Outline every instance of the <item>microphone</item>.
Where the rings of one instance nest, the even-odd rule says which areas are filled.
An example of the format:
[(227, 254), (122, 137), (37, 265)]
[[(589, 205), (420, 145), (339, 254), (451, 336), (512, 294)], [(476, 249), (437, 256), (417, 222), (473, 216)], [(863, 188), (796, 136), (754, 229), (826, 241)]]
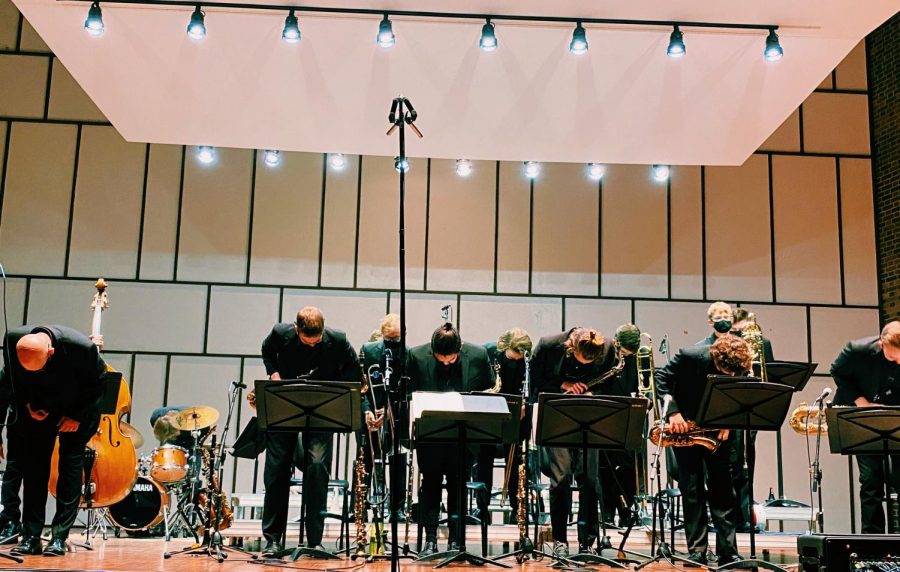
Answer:
[(666, 394), (664, 397), (661, 409), (660, 417), (664, 420), (668, 412), (668, 410), (673, 400), (672, 394)]
[(246, 389), (248, 385), (238, 380), (236, 380), (231, 382), (231, 386), (234, 388)]
[(824, 400), (832, 393), (832, 387), (826, 387), (815, 401), (813, 405), (820, 405), (824, 404)]
[(659, 347), (659, 352), (662, 354), (667, 355), (668, 353), (668, 335), (666, 334), (660, 342)]

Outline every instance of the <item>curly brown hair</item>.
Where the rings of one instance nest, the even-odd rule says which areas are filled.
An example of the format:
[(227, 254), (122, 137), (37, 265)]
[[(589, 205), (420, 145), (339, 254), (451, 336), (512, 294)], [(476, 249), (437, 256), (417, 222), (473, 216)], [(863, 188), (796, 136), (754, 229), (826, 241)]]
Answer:
[(714, 364), (719, 371), (727, 374), (744, 375), (751, 371), (752, 363), (752, 354), (750, 346), (743, 338), (731, 334), (727, 334), (719, 337), (709, 350)]
[(577, 351), (585, 360), (593, 361), (601, 357), (603, 353), (605, 340), (603, 336), (599, 331), (592, 329), (580, 327), (575, 327), (570, 333), (565, 342), (566, 356), (572, 356)]

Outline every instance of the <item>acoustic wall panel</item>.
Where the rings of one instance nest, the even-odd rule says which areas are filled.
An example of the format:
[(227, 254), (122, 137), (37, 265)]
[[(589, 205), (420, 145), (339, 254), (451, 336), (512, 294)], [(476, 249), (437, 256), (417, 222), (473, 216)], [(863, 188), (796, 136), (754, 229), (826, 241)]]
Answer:
[(12, 124), (2, 214), (0, 221), (0, 257), (8, 274), (63, 275), (65, 265), (73, 171), (78, 128), (73, 125), (63, 125), (17, 122)]
[(209, 321), (207, 325), (207, 352), (223, 354), (259, 355), (261, 343), (278, 319), (278, 311), (280, 300), (280, 290), (273, 288), (260, 288), (213, 286), (211, 291)]
[(52, 58), (53, 65), (48, 114), (49, 119), (105, 122), (106, 118), (68, 71), (57, 58)]
[(800, 361), (808, 361), (808, 346), (806, 308), (802, 306), (774, 305), (765, 304), (741, 305), (750, 312), (754, 313), (764, 336), (770, 340), (775, 360)]
[(217, 149), (217, 159), (213, 164), (205, 165), (193, 159), (194, 148), (189, 148), (185, 166), (180, 238), (176, 274), (177, 279), (222, 282), (245, 282), (246, 276), (251, 178), (254, 155), (252, 151), (235, 149)]
[[(321, 286), (347, 287), (354, 287), (354, 270), (358, 229), (356, 225), (357, 202), (359, 186), (358, 172), (359, 162), (351, 160), (343, 170), (328, 170), (326, 174), (324, 217), (322, 221), (322, 237)], [(324, 161), (324, 156), (320, 155), (320, 161)]]
[(854, 339), (879, 335), (881, 330), (877, 309), (867, 309), (824, 307), (812, 307), (810, 311), (810, 341), (812, 361), (819, 363), (816, 373), (828, 374), (831, 365), (847, 342)]
[(496, 162), (480, 161), (472, 163), (473, 172), (467, 177), (457, 176), (455, 160), (431, 160), (427, 276), (427, 289), (442, 290), (490, 292), (493, 288), (494, 264), (496, 182)]
[[(679, 166), (671, 172), (670, 234), (671, 268), (671, 294), (672, 298), (695, 299), (703, 299), (703, 259), (701, 189), (701, 171), (700, 167)], [(645, 228), (641, 225), (638, 232)]]
[[(240, 359), (234, 358), (191, 356), (173, 356), (170, 363), (167, 399), (167, 406), (179, 405), (192, 406), (205, 405), (215, 408), (219, 413), (219, 419), (216, 424), (220, 432), (225, 429), (225, 422), (228, 410), (228, 400), (231, 387), (231, 382), (241, 378)], [(237, 427), (237, 420), (234, 416), (229, 430), (233, 436)]]
[[(6, 313), (10, 329), (25, 324), (25, 310), (26, 290), (28, 287), (27, 280), (22, 278), (7, 278), (6, 283)], [(0, 339), (0, 347), (4, 342)]]
[(183, 169), (182, 161), (184, 149), (180, 146), (168, 145), (151, 145), (147, 169), (146, 194), (143, 219), (143, 234), (139, 277), (145, 279), (171, 280), (174, 276), (176, 242), (180, 205), (180, 199)]
[[(298, 311), (307, 306), (316, 306), (324, 313), (326, 326), (344, 331), (353, 347), (358, 349), (369, 337), (373, 330), (377, 329), (386, 312), (387, 301), (385, 293), (381, 292), (338, 290), (289, 290), (285, 289), (283, 298), (281, 322), (294, 322)], [(263, 333), (267, 335), (272, 327), (270, 323), (270, 328)], [(259, 338), (260, 344), (263, 338)]]
[(771, 242), (769, 196), (769, 175), (766, 155), (752, 155), (741, 167), (705, 167), (705, 204), (707, 299), (733, 299), (759, 301), (772, 301)]
[(642, 331), (650, 334), (654, 342), (654, 362), (657, 367), (663, 367), (666, 363), (666, 359), (659, 351), (660, 344), (664, 338), (668, 337), (668, 347), (672, 357), (681, 348), (693, 345), (704, 338), (708, 337), (712, 330), (707, 323), (707, 310), (709, 304), (701, 302), (696, 303), (684, 302), (638, 301), (635, 304), (635, 323)]
[(866, 159), (839, 159), (842, 236), (843, 244), (844, 286), (847, 304), (878, 305), (877, 263), (876, 259), (874, 211), (872, 185), (871, 160)]
[[(365, 157), (362, 164), (362, 184), (360, 208), (357, 275), (356, 287), (364, 288), (399, 288), (399, 235), (399, 181), (392, 157)], [(426, 231), (427, 160), (423, 159), (410, 159), (410, 169), (406, 179), (405, 231), (406, 249), (406, 288), (420, 290), (424, 288), (424, 250)]]
[(50, 53), (51, 51), (42, 38), (38, 34), (29, 22), (23, 18), (21, 35), (20, 48), (22, 51), (26, 51), (46, 53)]
[(534, 182), (534, 222), (532, 244), (533, 251), (532, 268), (532, 292), (539, 293), (593, 295), (597, 294), (598, 268), (598, 226), (599, 200), (598, 183), (586, 177), (583, 164), (546, 163), (542, 165), (542, 172)]
[[(406, 300), (407, 324), (407, 344), (411, 347), (430, 342), (433, 331), (443, 324), (442, 313), (442, 307), (449, 305), (452, 310), (453, 323), (456, 324), (459, 313), (459, 308), (456, 295), (450, 294), (421, 294), (415, 293), (407, 295)], [(400, 314), (400, 310), (398, 293), (391, 291), (389, 312)]]
[(75, 195), (72, 234), (68, 273), (74, 276), (103, 276), (107, 278), (136, 278), (146, 148), (144, 144), (128, 143), (111, 127), (85, 126), (82, 130)]
[(562, 321), (562, 302), (561, 298), (543, 297), (538, 298), (519, 296), (482, 296), (472, 295), (461, 297), (458, 321), (461, 334), (465, 340), (479, 344), (494, 341), (507, 330), (516, 327), (525, 329), (535, 345), (540, 337), (558, 332)]
[[(760, 151), (776, 151), (799, 152), (801, 147), (800, 118), (800, 113), (799, 108), (791, 113), (785, 120), (767, 139), (759, 148)], [(830, 88), (831, 77), (830, 73), (827, 79)]]
[(868, 86), (866, 64), (866, 57), (865, 40), (862, 40), (858, 45), (854, 47), (839, 65), (835, 68), (836, 88), (848, 90), (866, 90)]
[(46, 81), (50, 59), (42, 56), (29, 56), (2, 54), (0, 58), (0, 82), (4, 87), (0, 92), (0, 115), (10, 117), (33, 118), (43, 117), (46, 85)]
[[(250, 282), (266, 284), (315, 285), (318, 281), (322, 188), (322, 155), (313, 153), (282, 153), (281, 163), (276, 168), (265, 168), (262, 153), (257, 160), (252, 246), (251, 251)], [(351, 161), (352, 169), (348, 166), (348, 170), (355, 170), (355, 162)]]
[(775, 156), (772, 162), (776, 287), (777, 299), (781, 302), (799, 302), (840, 303), (841, 296), (835, 159), (822, 157)]
[[(845, 154), (870, 154), (870, 134), (868, 120), (868, 102), (866, 94), (857, 94), (816, 92), (810, 95), (803, 104), (803, 121), (805, 152)], [(842, 119), (835, 122), (836, 116)]]
[[(632, 322), (631, 302), (627, 300), (613, 300), (569, 298), (564, 300), (565, 314), (563, 329), (567, 329), (577, 326), (592, 328), (599, 330), (605, 336), (611, 339), (619, 325)], [(557, 333), (551, 330), (542, 334), (544, 336)]]
[(15, 50), (20, 17), (19, 12), (10, 0), (0, 0), (0, 50)]
[(519, 163), (501, 162), (499, 169), (499, 189), (497, 255), (497, 291), (505, 293), (528, 293), (531, 231), (531, 181), (523, 175), (523, 165)]
[(132, 386), (132, 411), (130, 415), (130, 423), (136, 427), (145, 437), (145, 445), (140, 449), (140, 453), (147, 454), (151, 452), (154, 447), (158, 446), (158, 442), (153, 435), (151, 426), (149, 422), (150, 416), (154, 409), (166, 403), (166, 387), (168, 356), (150, 355), (135, 354), (134, 359), (134, 373), (131, 380)]

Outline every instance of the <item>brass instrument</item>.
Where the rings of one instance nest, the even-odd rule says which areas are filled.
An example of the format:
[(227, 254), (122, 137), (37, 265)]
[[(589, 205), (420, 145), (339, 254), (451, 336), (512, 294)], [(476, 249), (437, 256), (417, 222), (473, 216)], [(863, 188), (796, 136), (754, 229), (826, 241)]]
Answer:
[[(661, 446), (666, 447), (670, 446), (681, 447), (700, 445), (712, 452), (716, 451), (722, 443), (718, 438), (719, 429), (705, 429), (701, 428), (693, 421), (686, 421), (689, 428), (687, 432), (678, 434), (671, 432), (671, 424), (666, 424), (665, 431)], [(657, 425), (652, 428), (650, 432), (650, 439), (653, 444), (660, 445), (660, 427)]]
[(354, 493), (355, 497), (354, 504), (354, 521), (356, 528), (356, 536), (357, 546), (356, 551), (351, 557), (352, 561), (360, 557), (365, 558), (368, 539), (366, 528), (366, 503), (367, 489), (365, 481), (366, 477), (364, 458), (364, 448), (360, 446), (354, 469), (355, 476)]
[(625, 356), (618, 346), (616, 347), (617, 363), (610, 370), (602, 374), (596, 378), (585, 383), (587, 387), (586, 392), (591, 390), (591, 388), (606, 382), (618, 375), (624, 368), (625, 364)]
[[(203, 447), (202, 451), (203, 463), (210, 468), (209, 492), (201, 490), (197, 495), (197, 504), (201, 507), (210, 506), (210, 510), (208, 516), (208, 521), (211, 526), (217, 517), (217, 512), (221, 512), (219, 519), (219, 529), (223, 530), (232, 526), (233, 522), (233, 511), (230, 505), (227, 497), (222, 491), (216, 473), (212, 469), (209, 450)], [(206, 529), (202, 521), (198, 528), (198, 534), (202, 536), (205, 535)], [(212, 494), (212, 501), (210, 504), (208, 494)]]
[(647, 344), (639, 347), (636, 353), (636, 365), (638, 380), (638, 392), (642, 395), (649, 399), (652, 405), (655, 419), (659, 419), (659, 410), (656, 390), (652, 335), (646, 332), (642, 332), (641, 337), (647, 337)]
[(768, 382), (765, 358), (765, 351), (762, 331), (757, 321), (754, 313), (749, 313), (747, 319), (749, 323), (742, 332), (743, 339), (749, 343), (753, 355), (752, 360), (753, 365), (759, 365), (759, 373), (760, 381), (764, 382)]
[(502, 384), (502, 381), (500, 373), (500, 365), (499, 361), (495, 361), (492, 365), (495, 375), (495, 382), (493, 386), (485, 391), (485, 393), (493, 393), (495, 394), (500, 392)]
[[(789, 424), (794, 431), (800, 434), (811, 435), (816, 435), (821, 431), (822, 434), (828, 434), (828, 429), (827, 422), (824, 416), (824, 411), (815, 406), (810, 406), (805, 402), (801, 402), (798, 407), (794, 409), (789, 420)], [(820, 413), (822, 415), (821, 422), (821, 426), (819, 417)]]

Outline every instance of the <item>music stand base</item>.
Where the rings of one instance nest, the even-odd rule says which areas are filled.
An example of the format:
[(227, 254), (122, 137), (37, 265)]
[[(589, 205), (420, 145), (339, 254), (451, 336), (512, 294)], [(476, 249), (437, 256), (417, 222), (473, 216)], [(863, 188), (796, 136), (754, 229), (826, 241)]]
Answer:
[(199, 546), (192, 546), (179, 550), (167, 552), (163, 554), (164, 559), (168, 559), (174, 556), (185, 555), (206, 555), (217, 560), (220, 563), (224, 562), (230, 552), (241, 554), (256, 560), (258, 556), (237, 547), (233, 547), (225, 546), (219, 533), (216, 533), (218, 540), (207, 540)]
[(577, 554), (569, 557), (568, 559), (580, 564), (597, 564), (616, 568), (627, 569), (626, 565), (614, 559), (608, 558), (598, 554), (588, 554)]
[(656, 556), (637, 565), (634, 570), (639, 570), (647, 566), (655, 563), (664, 561), (673, 564), (679, 562), (688, 566), (709, 569), (716, 568), (707, 564), (703, 564), (695, 562), (685, 557), (675, 554), (667, 544), (663, 542), (658, 548)]
[(773, 563), (756, 558), (747, 558), (726, 564), (720, 567), (714, 568), (715, 571), (723, 570), (744, 569), (763, 569), (781, 572), (787, 572), (787, 569)]
[(21, 564), (25, 561), (21, 557), (5, 552), (0, 552), (0, 558), (5, 558), (13, 561), (17, 563)]
[(497, 561), (511, 557), (515, 557), (516, 562), (520, 564), (527, 560), (535, 559), (534, 554), (535, 553), (534, 546), (530, 538), (526, 536), (521, 538), (519, 542), (520, 548), (516, 550), (493, 558), (492, 560)]
[(300, 546), (293, 549), (290, 553), (288, 560), (292, 562), (297, 560), (303, 556), (308, 556), (317, 559), (340, 560), (340, 557), (330, 552), (313, 548)]
[(461, 563), (481, 566), (482, 565), (489, 564), (505, 568), (511, 568), (506, 563), (499, 562), (470, 553), (463, 547), (463, 549), (440, 552), (422, 557), (416, 559), (416, 562), (429, 562), (441, 559), (443, 560), (433, 568), (441, 568), (449, 565), (453, 563)]

